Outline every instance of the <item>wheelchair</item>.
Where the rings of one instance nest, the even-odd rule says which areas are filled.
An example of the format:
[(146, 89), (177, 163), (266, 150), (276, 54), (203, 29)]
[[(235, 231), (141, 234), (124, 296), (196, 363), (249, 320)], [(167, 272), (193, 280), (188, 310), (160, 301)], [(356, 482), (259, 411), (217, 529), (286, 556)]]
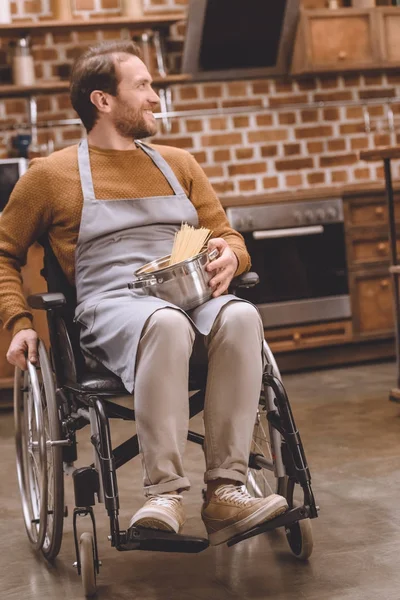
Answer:
[[(75, 289), (68, 283), (46, 237), (40, 241), (44, 249), (44, 266), (42, 273), (47, 281), (48, 293), (30, 295), (28, 302), (31, 308), (46, 310), (50, 342), (50, 356), (43, 342), (39, 340), (39, 365), (28, 364), (28, 371), (15, 370), (14, 405), (18, 483), (20, 490), (25, 527), (31, 545), (49, 561), (53, 561), (61, 548), (64, 518), (68, 515), (64, 505), (63, 473), (72, 474), (74, 492), (73, 529), (77, 572), (82, 578), (84, 594), (89, 597), (96, 593), (96, 581), (101, 565), (99, 555), (93, 506), (96, 502), (104, 503), (110, 522), (109, 542), (119, 551), (138, 550), (195, 553), (205, 550), (209, 545), (206, 539), (138, 527), (122, 530), (119, 523), (119, 499), (116, 471), (140, 452), (136, 434), (114, 449), (111, 440), (109, 419), (135, 420), (134, 411), (118, 404), (114, 399), (128, 394), (120, 379), (105, 369), (89, 369), (80, 348), (78, 326), (73, 320), (76, 298)], [(266, 342), (264, 343), (265, 367), (249, 462), (247, 490), (257, 498), (275, 492), (286, 497), (289, 507), (287, 512), (227, 541), (229, 547), (249, 538), (280, 527), (284, 529), (291, 552), (299, 559), (308, 560), (314, 547), (310, 520), (319, 516), (311, 486), (311, 479), (302, 444), (276, 362)], [(203, 410), (207, 372), (205, 365), (190, 372), (190, 418)], [(77, 457), (76, 432), (89, 424), (94, 455), (94, 464), (79, 468), (73, 467)], [(256, 274), (248, 273), (233, 281), (232, 292), (241, 286), (249, 287), (259, 282)], [(77, 517), (85, 517), (89, 528), (78, 538)], [(205, 441), (202, 435), (189, 430), (188, 440), (200, 445)]]

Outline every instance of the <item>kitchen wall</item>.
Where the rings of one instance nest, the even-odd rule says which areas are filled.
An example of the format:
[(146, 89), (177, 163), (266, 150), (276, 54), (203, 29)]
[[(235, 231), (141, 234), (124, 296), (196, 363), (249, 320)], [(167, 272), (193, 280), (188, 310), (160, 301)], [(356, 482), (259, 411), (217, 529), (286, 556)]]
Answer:
[[(400, 69), (398, 73), (358, 74), (278, 80), (268, 79), (180, 85), (172, 86), (173, 110), (200, 111), (210, 109), (222, 109), (218, 116), (192, 116), (171, 120), (171, 132), (161, 131), (154, 141), (184, 148), (193, 153), (206, 172), (220, 196), (264, 194), (280, 191), (375, 181), (383, 176), (381, 165), (360, 162), (357, 155), (360, 149), (400, 142)], [(33, 45), (38, 79), (50, 79), (58, 76), (59, 66), (70, 62), (85, 47), (99, 40), (124, 35), (117, 29), (105, 32), (80, 32), (45, 34), (33, 37)], [(38, 117), (40, 121), (74, 117), (67, 93), (38, 97)], [(78, 141), (83, 131), (78, 125), (39, 130), (39, 142), (44, 146), (59, 148)], [(49, 0), (11, 0), (13, 19), (50, 17)], [(75, 13), (84, 16), (119, 15), (119, 0), (75, 0)], [(13, 98), (0, 101), (0, 125), (26, 123), (26, 100)], [(144, 0), (146, 10), (154, 12), (184, 9), (188, 0)], [(184, 32), (182, 28), (174, 27), (174, 41), (169, 45), (175, 67), (179, 67), (179, 53)], [(7, 156), (15, 131), (0, 132), (0, 156)], [(378, 102), (365, 113), (361, 106), (340, 106), (341, 102), (355, 100), (361, 104), (369, 98)], [(391, 104), (395, 120), (390, 119), (385, 98), (399, 97), (399, 102)], [(5, 60), (8, 38), (0, 41), (0, 62)], [(225, 107), (238, 107), (237, 114), (223, 115)], [(323, 103), (319, 108), (303, 106), (315, 102)], [(400, 176), (399, 165), (394, 164), (394, 176)], [(303, 0), (309, 4), (319, 5), (319, 0)], [(242, 107), (251, 107), (252, 111), (240, 112)], [(367, 132), (368, 116), (371, 130)], [(336, 101), (339, 106), (329, 106)]]

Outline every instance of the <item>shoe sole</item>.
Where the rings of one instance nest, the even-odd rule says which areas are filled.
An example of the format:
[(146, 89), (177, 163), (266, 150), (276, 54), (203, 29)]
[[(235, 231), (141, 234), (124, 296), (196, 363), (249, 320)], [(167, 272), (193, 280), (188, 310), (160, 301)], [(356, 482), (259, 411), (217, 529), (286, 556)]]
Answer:
[(254, 513), (243, 519), (217, 532), (208, 534), (210, 545), (218, 545), (226, 542), (235, 536), (251, 529), (256, 526), (273, 519), (284, 513), (288, 510), (288, 505), (286, 501), (283, 497), (278, 497), (266, 506), (263, 506)]
[(139, 519), (139, 520), (135, 522), (130, 524), (130, 526), (140, 526), (140, 527), (173, 532), (178, 533), (174, 527), (165, 522), (155, 518), (148, 517), (144, 517)]

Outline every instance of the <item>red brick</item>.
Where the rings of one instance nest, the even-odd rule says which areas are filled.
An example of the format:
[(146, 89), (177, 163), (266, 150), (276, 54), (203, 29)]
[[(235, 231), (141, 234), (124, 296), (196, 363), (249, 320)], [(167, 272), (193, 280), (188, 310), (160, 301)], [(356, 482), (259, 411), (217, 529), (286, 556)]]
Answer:
[(203, 89), (203, 93), (205, 98), (220, 98), (222, 95), (222, 86), (220, 85), (204, 85)]
[(277, 93), (295, 93), (294, 85), (294, 81), (281, 81), (277, 80), (275, 83), (275, 89)]
[(257, 126), (261, 127), (265, 126), (269, 126), (273, 124), (273, 119), (271, 114), (266, 114), (262, 115), (257, 115), (256, 120)]
[(279, 124), (282, 125), (288, 125), (296, 123), (296, 113), (292, 112), (283, 112), (279, 113)]
[(169, 145), (174, 147), (183, 148), (193, 148), (194, 144), (193, 139), (192, 137), (175, 137), (171, 138), (165, 137), (164, 136), (159, 140), (153, 142), (156, 143), (160, 143), (164, 145)]
[(351, 165), (358, 162), (358, 158), (357, 154), (353, 153), (349, 153), (343, 154), (338, 155), (338, 154), (330, 156), (329, 155), (321, 156), (319, 162), (321, 167), (329, 167), (344, 166)]
[(323, 125), (325, 126), (320, 125), (312, 127), (295, 128), (295, 135), (297, 139), (303, 139), (321, 137), (329, 137), (333, 135), (333, 130), (331, 126)]
[(224, 173), (222, 166), (216, 165), (212, 165), (214, 166), (204, 166), (203, 169), (208, 178), (220, 177), (223, 177)]
[(199, 119), (187, 119), (186, 122), (186, 130), (189, 132), (198, 132), (203, 130), (203, 122)]
[(193, 110), (199, 110), (214, 109), (218, 108), (218, 106), (217, 102), (194, 102), (189, 104), (183, 103), (175, 103), (174, 108), (176, 111)]
[(39, 49), (34, 49), (32, 50), (33, 56), (36, 61), (42, 61), (55, 60), (58, 58), (58, 54), (56, 50), (53, 48), (37, 48)]
[(268, 94), (270, 91), (270, 85), (268, 81), (266, 80), (262, 80), (260, 81), (256, 81), (252, 83), (252, 92), (255, 94)]
[(63, 129), (62, 132), (62, 136), (63, 140), (77, 140), (81, 138), (82, 137), (82, 133), (81, 129), (76, 127), (77, 128), (69, 129)]
[(278, 148), (277, 145), (269, 145), (267, 146), (261, 146), (261, 156), (264, 157), (271, 157), (276, 156), (278, 152)]
[(99, 39), (97, 31), (81, 31), (79, 32), (78, 33), (78, 38), (79, 42), (95, 42)]
[(262, 179), (263, 188), (266, 189), (273, 188), (277, 188), (278, 186), (278, 178), (276, 177), (266, 177)]
[(335, 121), (340, 119), (339, 110), (336, 108), (328, 108), (323, 110), (323, 119), (327, 121)]
[(75, 9), (78, 11), (84, 10), (91, 11), (95, 10), (95, 5), (94, 0), (75, 0)]
[(354, 175), (355, 179), (359, 180), (364, 179), (370, 179), (370, 170), (367, 168), (359, 168), (354, 170)]
[(243, 192), (247, 192), (256, 190), (256, 186), (257, 184), (256, 180), (252, 179), (248, 179), (250, 180), (239, 180), (239, 190)]
[(364, 77), (364, 82), (366, 86), (382, 86), (383, 84), (383, 79), (381, 74), (365, 74)]
[(323, 142), (317, 141), (313, 142), (311, 142), (307, 143), (307, 149), (308, 153), (313, 154), (319, 154), (324, 151), (324, 146)]
[(374, 140), (375, 146), (389, 146), (391, 143), (391, 138), (390, 134), (386, 133), (388, 134), (375, 134), (374, 136)]
[(347, 107), (346, 110), (346, 118), (349, 119), (358, 119), (363, 118), (363, 111), (362, 107), (357, 106), (353, 106), (351, 107)]
[(214, 151), (213, 156), (215, 162), (225, 162), (231, 160), (231, 153), (229, 149), (222, 149)]
[(346, 148), (346, 143), (344, 139), (335, 139), (333, 140), (329, 140), (327, 143), (327, 147), (328, 151), (344, 151)]
[(262, 107), (262, 100), (260, 97), (259, 99), (227, 100), (222, 101), (222, 106), (226, 108), (238, 107), (257, 106)]
[(302, 110), (300, 114), (301, 116), (301, 121), (305, 123), (312, 122), (318, 122), (319, 118), (318, 117), (318, 110), (313, 109), (310, 109), (306, 110)]
[(338, 77), (336, 76), (332, 76), (328, 75), (326, 76), (321, 76), (320, 79), (321, 86), (324, 90), (325, 89), (337, 88), (339, 85)]
[(302, 158), (293, 159), (275, 160), (275, 166), (277, 171), (289, 171), (308, 168), (313, 168), (314, 164), (312, 157), (304, 157)]
[(293, 175), (287, 175), (285, 178), (286, 186), (289, 187), (299, 187), (303, 185), (303, 179), (301, 174), (295, 174)]
[(288, 137), (288, 129), (275, 129), (273, 130), (262, 130), (250, 132), (248, 135), (249, 141), (251, 143), (255, 143), (267, 141), (275, 141), (286, 140)]
[(284, 152), (285, 156), (290, 156), (298, 154), (302, 153), (301, 152), (301, 145), (292, 143), (293, 144), (285, 144), (284, 147)]
[(354, 138), (350, 140), (352, 150), (359, 150), (368, 148), (369, 144), (369, 142), (367, 137), (357, 137), (359, 138)]
[(386, 97), (392, 98), (396, 96), (396, 90), (393, 88), (378, 88), (380, 89), (362, 90), (359, 91), (359, 95), (360, 99), (369, 99), (384, 98), (388, 98)]
[(228, 127), (227, 119), (223, 117), (216, 117), (214, 118), (210, 118), (210, 129), (214, 131), (215, 130), (226, 130)]
[(236, 175), (247, 175), (263, 173), (265, 172), (267, 167), (265, 162), (259, 162), (257, 163), (247, 163), (243, 164), (229, 165), (228, 169), (229, 175), (233, 176)]
[(235, 150), (235, 154), (236, 158), (240, 160), (253, 158), (254, 152), (255, 151), (251, 148), (239, 148)]
[(331, 174), (331, 178), (333, 183), (346, 183), (348, 180), (348, 173), (345, 171), (341, 170), (339, 171), (332, 171)]
[(37, 99), (37, 110), (39, 114), (39, 112), (50, 111), (51, 109), (51, 103), (49, 98), (43, 96)]
[(249, 118), (246, 116), (237, 116), (233, 118), (234, 127), (237, 128), (245, 128), (249, 126)]
[(310, 185), (322, 184), (325, 183), (325, 173), (323, 172), (315, 172), (307, 174), (307, 180)]
[(352, 100), (352, 93), (349, 91), (337, 91), (339, 92), (321, 93), (314, 93), (314, 102), (336, 102)]
[(228, 133), (226, 134), (206, 135), (201, 138), (201, 144), (205, 146), (220, 146), (224, 145), (228, 146), (237, 144), (241, 144), (243, 141), (241, 133)]
[(197, 99), (198, 97), (198, 88), (194, 86), (182, 86), (180, 90), (180, 98), (183, 100), (188, 100)]
[(228, 84), (228, 92), (229, 96), (247, 96), (247, 87), (246, 83), (240, 82), (234, 82)]
[(23, 12), (26, 13), (32, 13), (36, 14), (41, 12), (42, 11), (41, 2), (40, 0), (26, 0), (24, 3), (23, 8)]
[(384, 171), (383, 166), (380, 166), (375, 168), (375, 177), (378, 179), (384, 179)]
[(317, 82), (315, 78), (303, 78), (298, 80), (297, 79), (297, 84), (300, 91), (304, 91), (315, 90), (317, 85)]
[(356, 133), (366, 133), (365, 130), (365, 125), (364, 120), (363, 122), (359, 122), (340, 125), (339, 130), (340, 130), (340, 134), (344, 135)]
[(7, 115), (16, 114), (20, 114), (25, 115), (26, 113), (26, 104), (24, 100), (20, 99), (10, 99), (4, 101), (5, 110), (5, 114)]
[(101, 8), (106, 10), (111, 9), (118, 9), (120, 5), (119, 0), (101, 0)]
[(368, 106), (368, 111), (370, 116), (379, 117), (384, 115), (384, 110), (383, 106)]
[(307, 95), (303, 94), (294, 94), (292, 95), (271, 97), (269, 100), (270, 107), (277, 107), (285, 105), (298, 104), (303, 104), (307, 103), (308, 99)]

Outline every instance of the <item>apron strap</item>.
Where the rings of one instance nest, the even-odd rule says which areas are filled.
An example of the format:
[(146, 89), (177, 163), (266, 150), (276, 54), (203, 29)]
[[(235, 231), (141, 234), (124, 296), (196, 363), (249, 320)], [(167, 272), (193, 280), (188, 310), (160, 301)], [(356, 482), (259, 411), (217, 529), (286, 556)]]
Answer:
[(186, 196), (186, 194), (169, 164), (165, 160), (160, 153), (141, 141), (135, 140), (135, 144), (139, 147), (150, 157), (153, 162), (159, 169), (161, 171), (176, 195), (182, 195)]
[(92, 176), (91, 171), (89, 154), (87, 138), (80, 140), (78, 147), (78, 164), (83, 195), (84, 200), (95, 201), (95, 195)]

